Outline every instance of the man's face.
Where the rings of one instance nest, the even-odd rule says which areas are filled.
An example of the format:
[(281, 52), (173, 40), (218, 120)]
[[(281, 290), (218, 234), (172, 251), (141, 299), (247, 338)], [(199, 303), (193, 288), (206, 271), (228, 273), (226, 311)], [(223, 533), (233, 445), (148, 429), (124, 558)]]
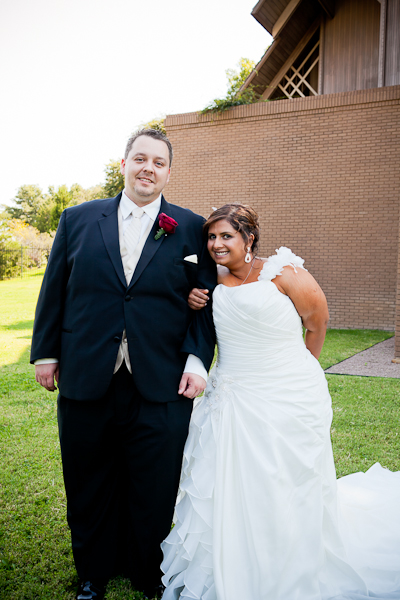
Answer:
[(165, 142), (143, 135), (137, 138), (134, 142), (127, 158), (121, 160), (121, 172), (125, 178), (125, 191), (128, 197), (138, 205), (145, 205), (155, 200), (168, 182), (170, 177), (169, 156), (168, 148)]

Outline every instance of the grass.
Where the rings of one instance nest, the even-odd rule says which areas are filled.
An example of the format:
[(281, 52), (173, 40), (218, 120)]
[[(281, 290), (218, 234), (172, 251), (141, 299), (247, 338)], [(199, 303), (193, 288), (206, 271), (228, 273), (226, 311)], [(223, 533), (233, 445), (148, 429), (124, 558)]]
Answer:
[(398, 433), (400, 429), (400, 387), (399, 380), (387, 378), (328, 375), (327, 377), (333, 405), (333, 422), (331, 432), (337, 475), (340, 477), (356, 471), (365, 471), (376, 462), (392, 470), (400, 470), (400, 438)]
[[(333, 423), (331, 432), (337, 475), (339, 477), (360, 470), (364, 471), (377, 461), (391, 470), (400, 470), (400, 439), (398, 434), (400, 422), (400, 380), (387, 378), (327, 375), (333, 406)], [(325, 369), (375, 344), (392, 337), (393, 333), (374, 330), (328, 330), (325, 343), (320, 358), (320, 364)]]
[[(41, 280), (40, 275), (20, 279), (0, 282), (0, 458), (1, 462), (0, 483), (0, 600), (73, 600), (77, 579), (70, 546), (69, 531), (66, 522), (66, 501), (62, 478), (56, 416), (56, 396), (40, 387), (34, 380), (33, 367), (29, 365), (29, 351), (35, 305)], [(330, 375), (328, 379), (333, 401), (334, 417), (332, 436), (335, 460), (339, 476), (359, 470), (365, 470), (377, 461), (394, 470), (400, 470), (399, 413), (400, 393), (398, 380), (388, 379)], [(375, 331), (349, 331), (329, 330), (321, 361), (324, 368), (389, 337), (390, 333)], [(117, 579), (109, 583), (107, 600), (139, 600), (141, 594), (133, 591), (125, 580)]]

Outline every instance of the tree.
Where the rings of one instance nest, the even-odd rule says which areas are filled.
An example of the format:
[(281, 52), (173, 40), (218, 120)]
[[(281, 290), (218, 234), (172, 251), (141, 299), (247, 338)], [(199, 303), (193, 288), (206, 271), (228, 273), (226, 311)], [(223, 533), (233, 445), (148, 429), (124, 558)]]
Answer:
[(120, 170), (120, 161), (116, 160), (110, 160), (105, 168), (105, 183), (103, 187), (104, 189), (105, 197), (113, 197), (115, 196), (124, 189), (124, 178)]
[[(7, 210), (0, 210), (0, 245), (3, 245), (12, 240), (12, 235), (10, 231), (9, 220), (9, 214)], [(0, 206), (0, 209), (6, 209), (9, 207)]]
[(255, 67), (255, 62), (246, 58), (241, 58), (238, 63), (238, 70), (232, 69), (226, 70), (226, 73), (228, 81), (228, 88), (226, 97), (219, 99), (215, 99), (205, 108), (201, 111), (202, 113), (215, 112), (221, 112), (235, 106), (254, 103), (258, 100), (258, 97), (254, 90), (252, 85), (248, 86), (245, 90), (241, 91), (239, 90)]
[(38, 267), (42, 266), (47, 260), (54, 240), (54, 234), (42, 233), (36, 228), (26, 223), (19, 219), (12, 219), (8, 221), (9, 230), (14, 241), (17, 242), (19, 247), (23, 246), (25, 249), (23, 253), (23, 262), (25, 268)]
[(154, 129), (166, 135), (166, 130), (164, 126), (164, 123), (165, 117), (160, 117), (162, 118), (155, 118), (152, 120), (148, 122), (141, 125), (142, 130), (143, 129)]
[(20, 270), (20, 246), (17, 241), (14, 240), (11, 232), (8, 219), (9, 215), (5, 210), (0, 213), (0, 280), (15, 276)]
[(49, 196), (51, 197), (52, 205), (50, 216), (50, 229), (54, 231), (58, 226), (59, 220), (64, 209), (73, 204), (73, 195), (72, 191), (69, 191), (66, 185), (61, 185), (56, 191), (53, 186), (49, 187)]
[(96, 199), (103, 199), (108, 197), (105, 192), (104, 187), (101, 183), (91, 187), (85, 190), (86, 200), (84, 201), (90, 201)]
[(72, 195), (72, 199), (71, 204), (74, 205), (80, 204), (96, 199), (106, 198), (105, 192), (103, 186), (99, 184), (87, 189), (84, 188), (78, 184), (72, 184), (70, 191)]
[(10, 219), (7, 223), (11, 237), (21, 245), (26, 246), (36, 246), (44, 249), (49, 252), (52, 246), (54, 235), (50, 235), (49, 233), (41, 233), (38, 229), (19, 219)]
[(240, 90), (241, 87), (245, 82), (247, 78), (252, 72), (255, 66), (255, 62), (249, 59), (245, 58), (241, 58), (237, 64), (239, 71), (232, 69), (227, 69), (226, 73), (229, 85), (228, 94), (237, 94)]
[(22, 185), (13, 199), (16, 206), (5, 207), (10, 217), (19, 219), (24, 218), (26, 220), (36, 213), (38, 207), (42, 204), (45, 199), (42, 191), (40, 187), (36, 185)]
[(49, 187), (48, 198), (49, 196), (50, 216), (50, 222), (48, 231), (55, 231), (58, 225), (61, 214), (65, 208), (95, 199), (96, 198), (104, 198), (105, 197), (103, 186), (99, 185), (94, 186), (91, 188), (85, 189), (78, 184), (73, 184), (69, 190), (66, 185), (62, 185), (56, 190), (53, 186)]
[(25, 223), (39, 230), (40, 233), (49, 233), (57, 228), (61, 212), (67, 207), (72, 205), (79, 204), (98, 198), (103, 198), (107, 197), (101, 184), (85, 189), (78, 184), (73, 184), (69, 191), (66, 185), (62, 185), (57, 190), (54, 186), (50, 186), (47, 194), (43, 193), (40, 187), (36, 185), (24, 185), (20, 187), (14, 199), (14, 206), (8, 206), (4, 207), (8, 219), (19, 219)]
[(45, 202), (38, 207), (36, 214), (34, 218), (30, 220), (30, 225), (36, 228), (42, 233), (50, 233), (52, 230), (51, 214), (53, 209), (54, 203), (50, 195), (46, 195)]
[(22, 185), (13, 200), (16, 205), (6, 207), (9, 218), (15, 218), (20, 219), (42, 232), (49, 231), (50, 221), (50, 214), (52, 207), (51, 202), (51, 198), (43, 193), (40, 187), (36, 185)]

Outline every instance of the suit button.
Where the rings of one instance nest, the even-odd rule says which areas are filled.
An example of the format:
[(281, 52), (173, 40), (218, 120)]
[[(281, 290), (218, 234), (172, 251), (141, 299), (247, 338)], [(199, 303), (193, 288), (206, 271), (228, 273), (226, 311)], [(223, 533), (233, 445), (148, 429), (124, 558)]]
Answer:
[(126, 297), (125, 295), (125, 301), (128, 302), (131, 300), (131, 296), (127, 295)]
[(114, 337), (114, 341), (115, 343), (119, 343), (121, 342), (121, 338), (117, 336)]

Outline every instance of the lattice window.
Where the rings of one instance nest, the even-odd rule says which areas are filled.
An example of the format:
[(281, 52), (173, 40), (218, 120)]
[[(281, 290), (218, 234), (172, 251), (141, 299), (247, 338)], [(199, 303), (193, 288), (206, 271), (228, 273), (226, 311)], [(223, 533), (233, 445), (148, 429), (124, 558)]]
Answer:
[(290, 99), (298, 97), (304, 97), (314, 95), (318, 95), (318, 78), (319, 56), (320, 39), (318, 30), (306, 47), (289, 69), (277, 87), (273, 97), (274, 99), (285, 97)]

